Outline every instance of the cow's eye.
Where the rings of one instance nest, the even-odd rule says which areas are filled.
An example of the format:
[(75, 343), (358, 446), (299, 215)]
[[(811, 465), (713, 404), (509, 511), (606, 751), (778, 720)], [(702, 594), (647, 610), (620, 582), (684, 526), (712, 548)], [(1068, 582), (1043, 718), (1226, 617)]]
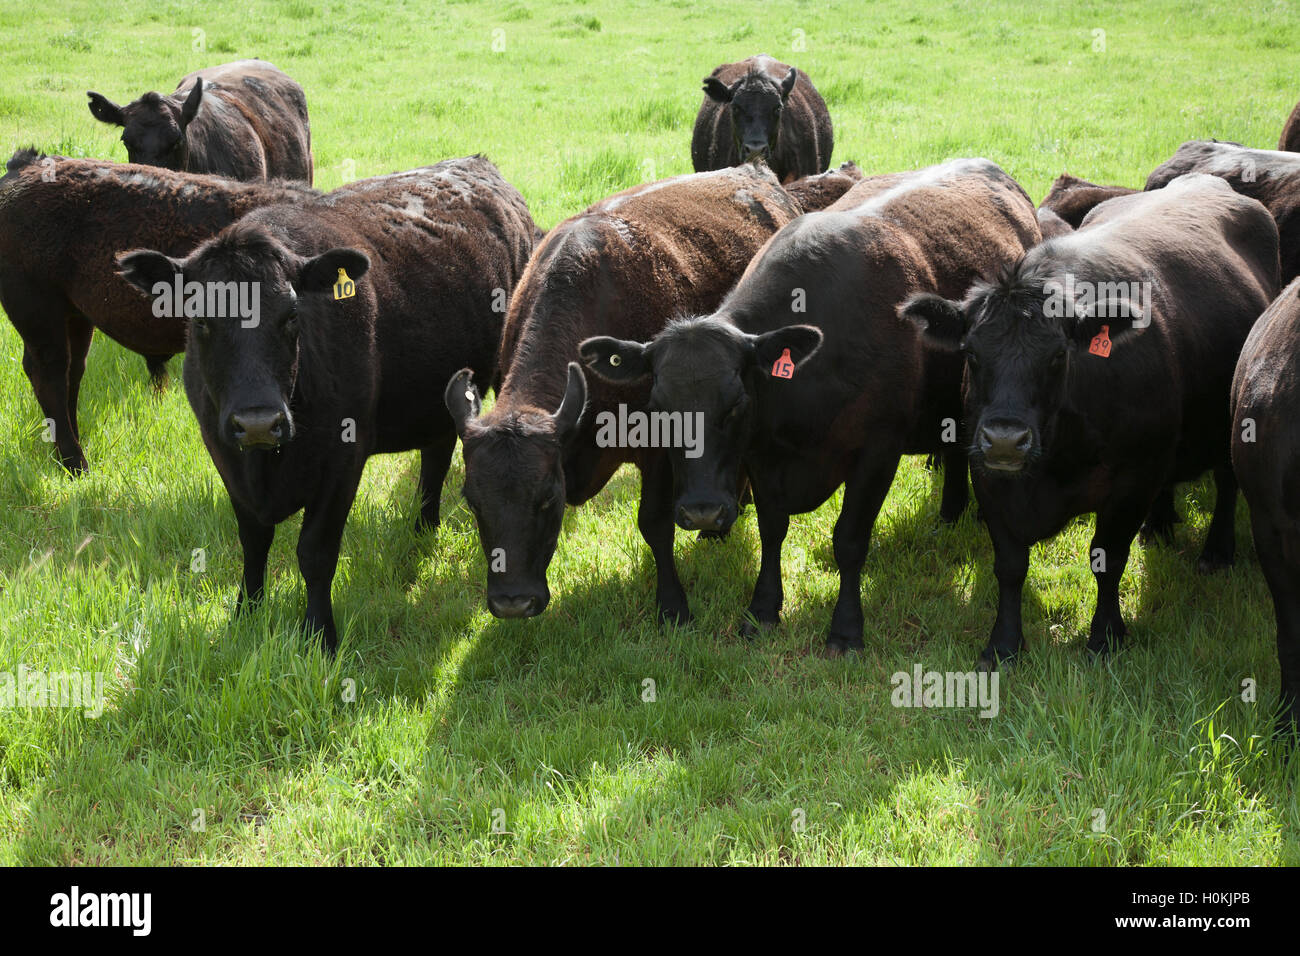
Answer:
[(729, 408), (725, 416), (727, 420), (733, 420), (739, 416), (743, 411), (746, 405), (746, 398), (743, 393)]
[(978, 367), (978, 360), (974, 352), (969, 347), (963, 346), (960, 351), (964, 356), (969, 367), (973, 370)]
[(291, 313), (285, 322), (283, 328), (284, 333), (287, 338), (292, 339), (297, 338), (299, 334), (299, 324), (296, 312)]
[(208, 320), (204, 318), (195, 317), (190, 320), (192, 328), (196, 334), (202, 337), (206, 337), (210, 330), (210, 326)]
[(1065, 363), (1067, 353), (1065, 349), (1061, 347), (1052, 357), (1050, 364), (1051, 370), (1058, 371)]

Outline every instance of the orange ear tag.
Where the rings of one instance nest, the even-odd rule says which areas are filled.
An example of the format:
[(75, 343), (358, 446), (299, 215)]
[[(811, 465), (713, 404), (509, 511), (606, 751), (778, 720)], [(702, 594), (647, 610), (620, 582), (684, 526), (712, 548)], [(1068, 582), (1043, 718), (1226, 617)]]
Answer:
[(1096, 355), (1102, 357), (1108, 357), (1112, 347), (1112, 342), (1108, 335), (1109, 325), (1103, 325), (1099, 334), (1092, 338), (1088, 350), (1090, 354)]
[(789, 348), (786, 348), (781, 355), (772, 366), (771, 373), (773, 377), (785, 379), (791, 379), (793, 375), (794, 365)]

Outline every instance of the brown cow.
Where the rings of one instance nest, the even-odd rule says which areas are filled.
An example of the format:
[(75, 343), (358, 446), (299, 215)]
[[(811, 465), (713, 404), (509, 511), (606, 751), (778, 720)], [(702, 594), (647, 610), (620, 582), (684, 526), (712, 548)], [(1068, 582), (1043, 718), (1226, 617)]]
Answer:
[(466, 500), (475, 515), (488, 565), (487, 604), (497, 617), (528, 617), (541, 613), (550, 601), (546, 572), (559, 536), (565, 503), (578, 506), (599, 492), (622, 463), (635, 462), (643, 477), (638, 524), (656, 562), (659, 618), (674, 623), (689, 620), (688, 602), (673, 563), (672, 470), (661, 443), (599, 439), (610, 415), (643, 414), (651, 395), (648, 384), (625, 388), (594, 381), (590, 394), (577, 362), (579, 341), (601, 333), (649, 339), (675, 316), (714, 309), (766, 239), (802, 212), (766, 168), (748, 165), (637, 186), (601, 201), (552, 230), (535, 251), (510, 303), (499, 364), (507, 370), (493, 409), (480, 417), (478, 393), (466, 370), (452, 379), (444, 395), (463, 442)]
[(807, 75), (764, 54), (735, 63), (719, 65), (704, 81), (705, 96), (697, 114), (691, 146), (693, 166), (696, 171), (716, 170), (757, 159), (767, 162), (782, 183), (828, 170), (833, 147), (832, 123), (826, 105)]
[(206, 68), (185, 76), (169, 97), (150, 91), (123, 108), (96, 92), (88, 92), (90, 112), (100, 121), (123, 127), (122, 140), (128, 152), (128, 162), (196, 173), (206, 173), (244, 180), (291, 179), (312, 183), (314, 171), (306, 97), (298, 83), (269, 63), (252, 59)]
[(0, 182), (0, 303), (24, 341), (24, 366), (44, 416), (52, 422), (61, 464), (75, 474), (88, 467), (78, 436), (76, 399), (95, 327), (145, 358), (157, 388), (165, 382), (167, 358), (184, 350), (185, 321), (156, 317), (148, 304), (118, 273), (114, 255), (123, 249), (147, 246), (180, 256), (250, 210), (272, 202), (294, 202), (320, 195), (308, 186), (286, 182), (252, 183), (98, 160), (49, 157), (26, 149), (13, 155)]
[(826, 208), (836, 201), (846, 192), (863, 179), (863, 173), (855, 163), (850, 161), (841, 164), (838, 168), (823, 173), (806, 176), (788, 183), (785, 188), (790, 195), (795, 198), (805, 212), (812, 212)]
[(1067, 174), (1062, 174), (1054, 181), (1048, 194), (1039, 205), (1039, 209), (1048, 209), (1074, 229), (1078, 228), (1084, 217), (1098, 204), (1114, 197), (1134, 193), (1140, 191), (1127, 187), (1095, 184)]
[(1298, 103), (1289, 116), (1280, 137), (1278, 149), (1283, 151), (1300, 152), (1300, 103)]

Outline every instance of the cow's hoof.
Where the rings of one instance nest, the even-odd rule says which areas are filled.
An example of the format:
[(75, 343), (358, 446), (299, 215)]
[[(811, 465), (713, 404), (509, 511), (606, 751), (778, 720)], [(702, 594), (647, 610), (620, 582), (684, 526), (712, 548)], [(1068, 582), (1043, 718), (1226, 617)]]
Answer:
[(660, 626), (673, 626), (678, 627), (687, 625), (691, 622), (692, 616), (688, 608), (672, 608), (660, 606), (657, 611), (657, 619)]
[(976, 665), (976, 672), (991, 673), (998, 670), (1009, 674), (1020, 662), (1021, 652), (1001, 650), (990, 647), (986, 647), (981, 653)]
[(825, 641), (824, 656), (831, 659), (846, 657), (856, 657), (866, 648), (862, 637), (846, 637), (831, 635)]
[(1197, 569), (1200, 574), (1207, 575), (1231, 568), (1235, 562), (1232, 554), (1223, 554), (1206, 551), (1198, 559)]
[(1122, 648), (1126, 633), (1124, 629), (1117, 630), (1108, 628), (1104, 631), (1092, 633), (1086, 645), (1088, 651), (1096, 658), (1104, 659), (1117, 652)]
[(1153, 524), (1145, 523), (1139, 531), (1139, 540), (1144, 545), (1158, 544), (1166, 546), (1173, 546), (1175, 542), (1175, 529), (1172, 523)]
[(767, 620), (757, 619), (752, 612), (747, 612), (741, 621), (738, 629), (741, 636), (748, 640), (752, 640), (763, 634), (772, 630), (779, 624), (779, 619)]

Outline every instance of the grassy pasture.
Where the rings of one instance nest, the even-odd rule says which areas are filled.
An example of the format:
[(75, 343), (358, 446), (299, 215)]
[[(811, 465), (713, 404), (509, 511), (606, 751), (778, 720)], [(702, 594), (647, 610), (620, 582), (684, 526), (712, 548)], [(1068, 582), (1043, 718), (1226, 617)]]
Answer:
[[(999, 716), (890, 706), (894, 671), (970, 669), (991, 625), (996, 590), (987, 535), (970, 514), (955, 529), (936, 531), (938, 487), (917, 459), (904, 462), (879, 521), (863, 586), (868, 650), (855, 661), (819, 657), (837, 583), (829, 539), (840, 499), (794, 521), (785, 549), (786, 615), (781, 629), (750, 645), (736, 633), (758, 563), (752, 508), (724, 545), (679, 535), (676, 553), (697, 621), (671, 633), (654, 626), (651, 562), (635, 528), (636, 473), (624, 470), (592, 504), (566, 515), (547, 614), (529, 623), (495, 621), (483, 607), (484, 561), (453, 465), (437, 536), (415, 536), (415, 456), (372, 459), (349, 524), (333, 596), (344, 646), (334, 663), (303, 649), (295, 518), (278, 531), (263, 608), (231, 622), (241, 558), (230, 508), (179, 387), (154, 398), (141, 359), (98, 337), (81, 394), (82, 437), (93, 472), (70, 482), (40, 437), (40, 415), (21, 367), (21, 341), (0, 322), (0, 669), (103, 672), (108, 707), (97, 720), (71, 710), (0, 710), (0, 864), (184, 863), (1275, 864), (1300, 862), (1296, 775), (1267, 737), (1278, 683), (1271, 610), (1240, 502), (1236, 569), (1207, 579), (1193, 570), (1214, 497), (1207, 482), (1182, 489), (1176, 547), (1135, 548), (1122, 593), (1131, 646), (1109, 664), (1090, 663), (1083, 648), (1095, 593), (1086, 560), (1090, 519), (1035, 549), (1024, 602), (1030, 657), (1002, 682)], [(965, 154), (998, 161), (1038, 199), (1059, 172), (1136, 186), (1185, 139), (1211, 136), (1271, 148), (1296, 97), (1297, 12), (1288, 2), (834, 2), (417, 2), (257, 0), (236, 4), (55, 1), (0, 7), (0, 145), (125, 160), (116, 132), (89, 116), (85, 90), (123, 102), (199, 67), (247, 56), (268, 58), (304, 84), (311, 109), (318, 187), (480, 151), (496, 161), (546, 228), (619, 187), (690, 171), (689, 140), (701, 79), (715, 64), (763, 51), (806, 69), (828, 100), (836, 130), (835, 164), (853, 158), (869, 173), (906, 169)], [(1246, 678), (1258, 682), (1257, 702), (1240, 699)]]

